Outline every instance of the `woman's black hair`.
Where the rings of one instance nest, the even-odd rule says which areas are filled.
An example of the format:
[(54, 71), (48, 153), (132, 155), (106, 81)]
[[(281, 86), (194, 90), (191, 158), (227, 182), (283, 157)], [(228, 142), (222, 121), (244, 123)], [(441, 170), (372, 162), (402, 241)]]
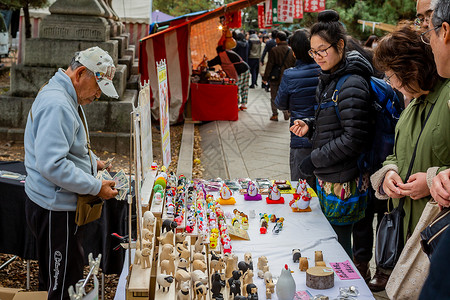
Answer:
[(225, 48), (221, 45), (220, 45), (216, 47), (216, 50), (218, 54), (221, 52), (225, 51)]
[(332, 10), (324, 10), (318, 14), (318, 22), (314, 24), (311, 28), (311, 37), (317, 35), (324, 40), (331, 44), (334, 49), (339, 53), (340, 51), (337, 46), (338, 42), (342, 39), (344, 43), (344, 47), (342, 51), (346, 48), (346, 32), (343, 26), (339, 21), (339, 15), (336, 11)]
[(310, 51), (310, 46), (309, 33), (307, 30), (303, 29), (299, 29), (294, 32), (294, 34), (290, 37), (289, 42), (291, 47), (295, 55), (295, 57), (305, 63), (313, 63), (314, 61), (308, 53), (309, 49)]

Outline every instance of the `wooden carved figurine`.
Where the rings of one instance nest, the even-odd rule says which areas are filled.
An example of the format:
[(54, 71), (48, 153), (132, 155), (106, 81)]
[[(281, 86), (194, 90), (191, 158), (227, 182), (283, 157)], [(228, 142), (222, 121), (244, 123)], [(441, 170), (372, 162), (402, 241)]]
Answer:
[(167, 260), (172, 253), (173, 255), (174, 249), (174, 247), (170, 244), (164, 244), (166, 245), (162, 245), (162, 248), (160, 256), (160, 261)]
[(264, 274), (269, 271), (268, 261), (266, 256), (260, 256), (258, 259), (258, 265), (257, 263), (258, 273), (258, 277), (260, 278), (264, 278)]
[(206, 286), (202, 282), (198, 281), (194, 283), (194, 291), (197, 300), (201, 300), (203, 297), (203, 300), (206, 300), (207, 290), (208, 290)]
[(166, 244), (170, 243), (168, 244), (174, 245), (174, 233), (171, 231), (169, 231), (165, 233), (161, 235), (163, 236), (157, 237), (159, 241), (162, 245)]
[(211, 286), (212, 298), (217, 300), (224, 299), (223, 297), (222, 290), (225, 286), (225, 283), (223, 275), (225, 275), (218, 272), (214, 272), (211, 278)]
[(244, 255), (244, 261), (248, 264), (250, 269), (253, 270), (253, 265), (252, 256), (250, 252), (246, 252)]
[(241, 275), (241, 272), (237, 270), (234, 270), (232, 273), (232, 277), (228, 279), (229, 293), (230, 296), (233, 295), (233, 299), (236, 295), (241, 295), (241, 283), (240, 279)]
[(175, 275), (175, 263), (176, 256), (175, 254), (171, 254), (169, 257), (169, 259), (161, 261), (161, 273), (170, 274), (173, 276)]
[(226, 266), (225, 263), (221, 257), (219, 260), (211, 260), (210, 265), (210, 273), (213, 273), (217, 271), (221, 273), (222, 273)]
[(195, 270), (190, 273), (191, 275), (192, 283), (194, 283), (198, 281), (202, 282), (203, 284), (207, 285), (208, 281), (208, 278), (206, 274), (200, 270)]
[(163, 290), (164, 293), (166, 287), (168, 292), (169, 291), (171, 283), (172, 283), (174, 279), (173, 276), (169, 276), (164, 274), (158, 274), (156, 278), (157, 284), (158, 282), (159, 290), (162, 286)]
[(238, 269), (237, 264), (238, 259), (237, 255), (233, 254), (230, 254), (225, 256), (225, 261), (226, 265), (225, 272), (225, 278), (228, 279), (232, 277), (232, 273), (233, 271)]
[(177, 294), (177, 300), (190, 300), (190, 296), (189, 293), (190, 289), (190, 285), (189, 281), (185, 281), (183, 282), (182, 283), (180, 289)]
[(251, 283), (247, 285), (246, 286), (246, 293), (248, 298), (246, 299), (251, 300), (258, 300), (258, 296), (257, 289), (256, 285), (252, 283)]
[(266, 290), (266, 299), (271, 299), (271, 295), (275, 292), (275, 285), (273, 282), (272, 275), (270, 272), (266, 272), (264, 275), (264, 278)]
[(250, 269), (249, 269), (244, 273), (242, 281), (242, 293), (244, 296), (248, 296), (247, 287), (249, 284), (253, 284), (253, 275), (254, 275), (252, 270)]

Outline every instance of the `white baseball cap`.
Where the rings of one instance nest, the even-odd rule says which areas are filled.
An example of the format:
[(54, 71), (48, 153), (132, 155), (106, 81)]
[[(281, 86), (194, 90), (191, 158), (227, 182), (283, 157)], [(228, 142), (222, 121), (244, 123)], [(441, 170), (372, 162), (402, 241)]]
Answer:
[(113, 60), (109, 54), (105, 51), (99, 47), (95, 46), (79, 52), (75, 60), (79, 62), (83, 65), (88, 69), (93, 72), (97, 82), (102, 92), (106, 95), (113, 98), (119, 98), (116, 90), (114, 87), (112, 80), (114, 76), (116, 69), (114, 65)]

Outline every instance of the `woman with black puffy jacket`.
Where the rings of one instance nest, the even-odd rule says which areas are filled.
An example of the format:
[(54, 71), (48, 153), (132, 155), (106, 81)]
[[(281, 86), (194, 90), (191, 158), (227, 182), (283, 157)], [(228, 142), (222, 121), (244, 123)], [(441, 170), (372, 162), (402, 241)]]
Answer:
[[(305, 177), (314, 174), (317, 178), (316, 187), (322, 210), (338, 236), (338, 241), (352, 258), (351, 236), (353, 224), (363, 218), (367, 203), (368, 174), (360, 174), (358, 167), (358, 159), (361, 153), (365, 152), (370, 145), (370, 112), (371, 102), (369, 83), (373, 70), (371, 65), (359, 52), (353, 51), (345, 54), (346, 44), (345, 30), (340, 22), (338, 13), (332, 10), (326, 10), (318, 14), (318, 22), (311, 27), (311, 49), (309, 53), (322, 70), (316, 92), (317, 107), (315, 111), (315, 117), (296, 120), (290, 130), (295, 134), (301, 136), (308, 136), (311, 140), (313, 149), (310, 155), (304, 158), (300, 164), (300, 171)], [(342, 76), (346, 77), (337, 93), (336, 86)]]

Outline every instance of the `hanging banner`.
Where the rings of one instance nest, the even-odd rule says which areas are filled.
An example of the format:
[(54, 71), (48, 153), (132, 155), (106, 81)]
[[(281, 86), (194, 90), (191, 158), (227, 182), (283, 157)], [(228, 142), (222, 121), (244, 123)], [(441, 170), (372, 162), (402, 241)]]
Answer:
[(294, 19), (302, 19), (303, 17), (303, 0), (294, 0)]
[(272, 15), (272, 0), (266, 0), (265, 5), (265, 17), (264, 24), (266, 27), (267, 28), (271, 28), (273, 24)]
[(289, 23), (293, 23), (294, 7), (294, 0), (272, 0), (272, 12), (273, 24)]
[(272, 0), (271, 3), (272, 19), (272, 23), (275, 24), (280, 24), (278, 20), (278, 0)]
[(168, 89), (167, 78), (166, 61), (164, 59), (157, 63), (157, 69), (159, 90), (159, 94), (160, 106), (159, 104), (160, 112), (160, 128), (162, 144), (163, 164), (167, 168), (171, 162), (170, 139), (169, 113)]
[(140, 109), (140, 121), (139, 125), (141, 141), (142, 149), (142, 178), (145, 179), (146, 175), (151, 169), (151, 165), (153, 161), (152, 141), (151, 122), (151, 105), (150, 86), (148, 83), (141, 87), (138, 98), (138, 105)]
[(265, 23), (264, 21), (265, 17), (264, 6), (263, 4), (259, 4), (257, 5), (258, 9), (258, 27), (261, 29), (265, 29)]
[(225, 13), (226, 25), (227, 23), (228, 28), (240, 28), (242, 27), (241, 12), (240, 10), (229, 13)]
[(304, 8), (304, 12), (319, 12), (325, 10), (326, 2), (326, 0), (305, 0)]

